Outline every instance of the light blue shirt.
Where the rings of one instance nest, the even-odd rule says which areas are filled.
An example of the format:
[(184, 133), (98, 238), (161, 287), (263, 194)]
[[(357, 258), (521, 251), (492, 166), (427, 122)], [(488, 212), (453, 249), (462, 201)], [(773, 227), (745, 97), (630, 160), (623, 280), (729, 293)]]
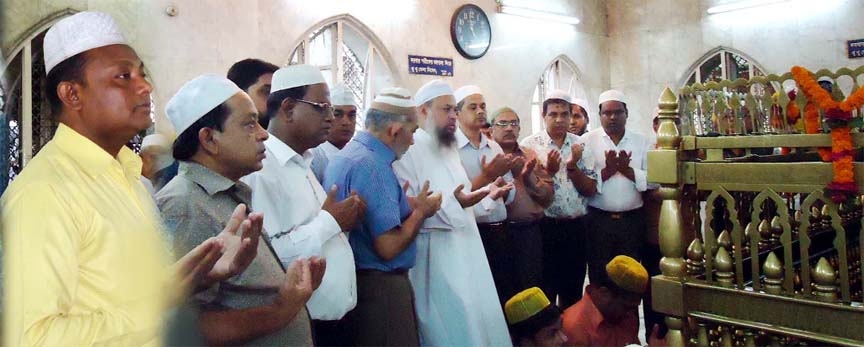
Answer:
[(394, 152), (382, 142), (368, 132), (363, 131), (358, 133), (340, 152), (330, 158), (325, 174), (325, 186), (329, 187), (336, 183), (338, 187), (338, 200), (346, 199), (353, 190), (367, 203), (366, 213), (361, 222), (350, 232), (349, 241), (353, 250), (357, 269), (370, 269), (384, 271), (403, 270), (412, 268), (416, 261), (416, 246), (414, 242), (401, 253), (389, 261), (382, 260), (375, 251), (374, 244), (375, 239), (390, 230), (401, 225), (411, 212), (407, 199), (392, 168), (392, 164), (396, 157)]

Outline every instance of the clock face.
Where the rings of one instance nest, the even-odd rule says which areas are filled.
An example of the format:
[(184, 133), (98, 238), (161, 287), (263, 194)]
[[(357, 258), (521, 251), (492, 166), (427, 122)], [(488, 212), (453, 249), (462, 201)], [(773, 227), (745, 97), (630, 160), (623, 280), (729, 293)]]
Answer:
[(455, 13), (451, 21), (451, 37), (456, 48), (461, 55), (469, 59), (476, 59), (482, 57), (487, 51), (491, 42), (491, 30), (488, 18), (481, 8), (472, 4), (462, 5)]

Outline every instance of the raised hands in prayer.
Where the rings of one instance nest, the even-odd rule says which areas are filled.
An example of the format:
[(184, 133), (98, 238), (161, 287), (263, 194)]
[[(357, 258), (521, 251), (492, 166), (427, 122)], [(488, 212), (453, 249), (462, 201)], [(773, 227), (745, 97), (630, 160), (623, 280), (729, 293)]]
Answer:
[(357, 193), (352, 191), (350, 195), (341, 201), (336, 202), (337, 186), (333, 185), (329, 191), (326, 199), (321, 209), (330, 213), (337, 222), (343, 231), (350, 231), (362, 218), (365, 214), (366, 207), (366, 203)]
[[(426, 218), (433, 216), (440, 208), (442, 200), (442, 196), (440, 192), (434, 193), (429, 189), (429, 180), (425, 181), (425, 182), (417, 196), (408, 196), (408, 201), (412, 210), (418, 211)], [(404, 183), (403, 190), (407, 192), (410, 185), (409, 181)]]
[(630, 168), (631, 154), (623, 150), (616, 152), (613, 150), (605, 152), (605, 159), (606, 167), (601, 172), (602, 179), (605, 181), (612, 177), (614, 174), (619, 172), (630, 180), (635, 181), (635, 174), (631, 166)]
[(197, 288), (206, 287), (234, 276), (245, 270), (256, 256), (258, 243), (263, 222), (263, 215), (259, 213), (253, 213), (246, 217), (246, 205), (240, 203), (235, 209), (227, 225), (219, 235), (206, 240), (183, 256), (173, 265), (171, 270), (173, 274), (171, 281), (178, 280), (170, 285), (179, 285), (184, 294), (191, 288)]

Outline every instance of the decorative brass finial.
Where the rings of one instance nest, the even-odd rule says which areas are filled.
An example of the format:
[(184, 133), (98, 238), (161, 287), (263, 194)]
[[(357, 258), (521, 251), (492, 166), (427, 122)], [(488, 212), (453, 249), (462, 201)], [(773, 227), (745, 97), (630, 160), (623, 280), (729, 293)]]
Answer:
[(704, 251), (702, 243), (699, 238), (695, 238), (687, 248), (687, 258), (686, 262), (687, 270), (688, 275), (693, 276), (697, 276), (704, 273)]
[(733, 285), (733, 281), (734, 273), (732, 272), (734, 266), (733, 261), (728, 251), (724, 247), (720, 247), (716, 254), (714, 263), (716, 270), (717, 281), (720, 286), (731, 288)]
[(765, 286), (763, 287), (766, 293), (778, 295), (782, 293), (783, 271), (783, 265), (782, 263), (773, 251), (769, 253), (763, 266), (763, 272), (765, 276), (764, 281)]
[(719, 246), (727, 249), (727, 251), (730, 251), (731, 249), (732, 242), (730, 234), (727, 230), (723, 230), (719, 235), (717, 239), (717, 245)]
[(758, 230), (762, 239), (769, 239), (771, 236), (771, 227), (767, 219), (762, 219), (764, 220), (761, 220), (758, 226)]
[(837, 302), (837, 295), (836, 276), (835, 271), (826, 258), (822, 257), (818, 261), (813, 274), (813, 280), (814, 294), (818, 300), (826, 302)]

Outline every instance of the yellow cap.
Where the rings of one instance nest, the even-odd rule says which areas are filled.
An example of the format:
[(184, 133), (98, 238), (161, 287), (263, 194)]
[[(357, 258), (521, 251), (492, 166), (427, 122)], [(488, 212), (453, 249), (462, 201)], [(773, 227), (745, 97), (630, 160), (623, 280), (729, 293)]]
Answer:
[(645, 268), (636, 260), (628, 256), (622, 255), (618, 255), (609, 262), (606, 266), (606, 271), (609, 278), (612, 282), (620, 288), (627, 291), (639, 294), (643, 294), (647, 290), (648, 274)]
[(515, 295), (506, 302), (504, 307), (507, 320), (510, 325), (515, 324), (526, 320), (532, 317), (550, 305), (550, 302), (542, 290), (537, 287), (532, 287), (521, 292)]

